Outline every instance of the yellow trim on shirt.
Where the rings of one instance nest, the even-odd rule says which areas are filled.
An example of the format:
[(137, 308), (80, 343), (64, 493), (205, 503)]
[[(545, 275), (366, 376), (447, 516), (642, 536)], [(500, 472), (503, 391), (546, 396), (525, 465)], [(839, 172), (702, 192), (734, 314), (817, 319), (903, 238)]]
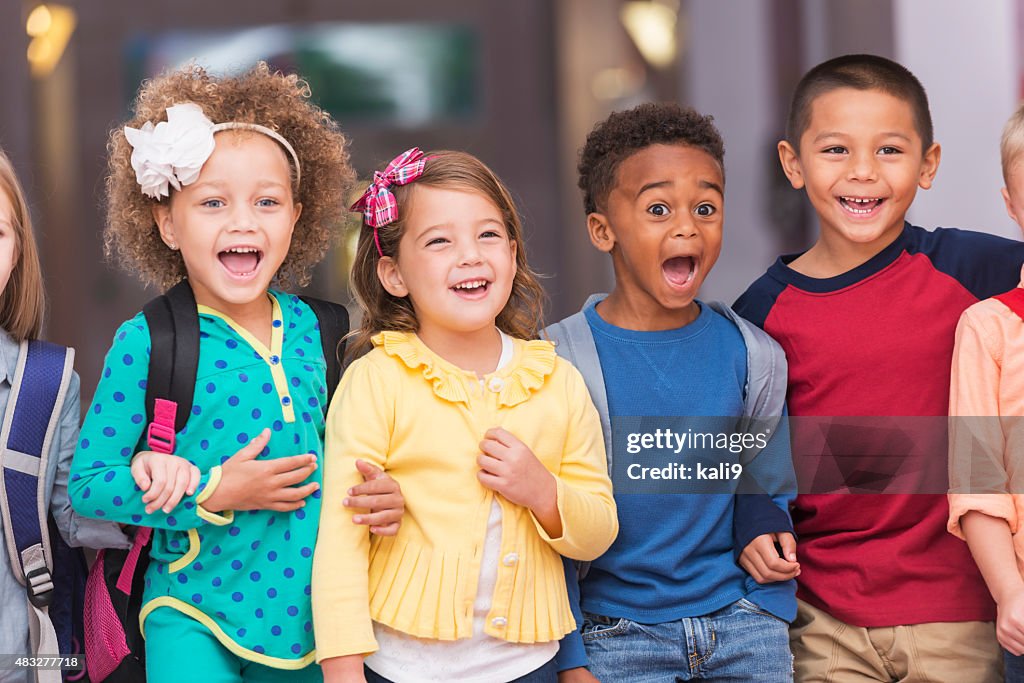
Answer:
[(269, 667), (288, 670), (298, 670), (310, 665), (315, 660), (315, 649), (309, 652), (299, 659), (285, 659), (262, 654), (243, 647), (230, 638), (213, 619), (193, 606), (171, 596), (161, 596), (150, 601), (144, 605), (140, 613), (139, 621), (142, 634), (145, 639), (145, 618), (154, 610), (160, 607), (168, 607), (176, 610), (189, 617), (194, 619), (211, 631), (221, 644), (234, 654), (244, 659)]
[(175, 573), (189, 564), (199, 555), (200, 549), (200, 542), (197, 529), (188, 529), (189, 550), (179, 559), (168, 564), (168, 574)]
[(295, 423), (295, 416), (293, 404), (288, 388), (287, 378), (284, 372), (282, 358), (284, 320), (280, 305), (276, 297), (268, 293), (272, 306), (272, 320), (282, 322), (277, 326), (272, 326), (271, 348), (269, 349), (246, 329), (237, 323), (228, 316), (214, 309), (204, 305), (197, 305), (197, 312), (219, 318), (248, 343), (270, 368), (274, 385), (280, 400), (283, 418), (286, 423)]
[(233, 510), (224, 511), (217, 513), (207, 510), (202, 504), (211, 497), (220, 483), (222, 476), (222, 469), (219, 465), (211, 468), (208, 481), (206, 485), (196, 498), (196, 511), (199, 518), (215, 526), (223, 526), (233, 522), (234, 512)]

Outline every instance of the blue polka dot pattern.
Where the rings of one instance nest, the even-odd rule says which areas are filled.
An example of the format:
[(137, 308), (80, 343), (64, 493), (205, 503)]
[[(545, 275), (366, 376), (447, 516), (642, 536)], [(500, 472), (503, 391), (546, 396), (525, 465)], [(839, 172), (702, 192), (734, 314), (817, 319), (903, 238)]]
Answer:
[[(320, 496), (307, 498), (305, 508), (289, 514), (263, 510), (235, 511), (233, 521), (222, 526), (211, 524), (194, 500), (207, 484), (212, 469), (231, 456), (254, 435), (269, 427), (271, 440), (259, 457), (273, 458), (308, 452), (322, 453), (324, 364), (314, 317), (303, 304), (273, 292), (277, 301), (288, 301), (278, 326), (284, 330), (282, 347), (270, 350), (286, 380), (279, 395), (269, 363), (223, 318), (200, 311), (201, 351), (192, 413), (186, 429), (178, 434), (176, 451), (187, 455), (204, 474), (196, 495), (187, 496), (170, 515), (159, 511), (146, 515), (140, 492), (130, 477), (115, 474), (139, 450), (146, 450), (145, 379), (149, 362), (149, 331), (141, 314), (118, 329), (82, 432), (70, 485), (76, 500), (88, 500), (90, 513), (124, 523), (146, 524), (155, 528), (144, 601), (167, 595), (208, 615), (243, 649), (293, 660), (314, 649), (307, 590), (313, 557), (301, 553), (315, 544)], [(167, 566), (198, 550), (183, 569), (170, 573)], [(283, 406), (288, 404), (301, 408), (287, 421)], [(320, 468), (307, 481), (321, 483)], [(200, 540), (197, 546), (189, 531), (197, 529)]]

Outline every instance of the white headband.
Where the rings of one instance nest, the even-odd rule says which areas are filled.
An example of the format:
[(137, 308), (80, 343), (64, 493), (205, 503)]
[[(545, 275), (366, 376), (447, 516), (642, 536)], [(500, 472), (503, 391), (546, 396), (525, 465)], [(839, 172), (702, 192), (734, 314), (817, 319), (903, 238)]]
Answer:
[(292, 145), (278, 133), (262, 125), (244, 122), (226, 122), (214, 124), (205, 115), (200, 107), (192, 102), (167, 107), (167, 121), (154, 124), (148, 121), (139, 129), (126, 126), (124, 130), (127, 141), (132, 148), (131, 163), (143, 194), (156, 199), (168, 196), (171, 185), (177, 190), (196, 181), (203, 165), (214, 152), (214, 134), (226, 130), (247, 130), (260, 133), (279, 143), (288, 153), (294, 163), (297, 184), (301, 177), (299, 159)]

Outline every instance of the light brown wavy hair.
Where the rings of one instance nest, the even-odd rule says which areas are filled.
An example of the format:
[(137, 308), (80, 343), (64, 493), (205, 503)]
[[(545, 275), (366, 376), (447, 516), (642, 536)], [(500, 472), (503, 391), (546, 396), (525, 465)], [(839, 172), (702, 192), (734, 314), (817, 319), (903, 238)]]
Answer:
[[(477, 193), (491, 201), (500, 211), (509, 239), (517, 244), (516, 262), (517, 268), (509, 299), (494, 323), (505, 333), (521, 339), (536, 339), (541, 328), (545, 296), (537, 275), (528, 265), (521, 221), (510, 193), (495, 174), (477, 158), (467, 153), (455, 151), (436, 151), (428, 153), (423, 174), (412, 183), (389, 188), (397, 200), (398, 220), (377, 229), (383, 254), (398, 259), (398, 247), (403, 234), (412, 196), (417, 185)], [(366, 224), (364, 220), (360, 229), (356, 253), (351, 273), (351, 288), (363, 313), (361, 326), (352, 332), (353, 342), (348, 346), (350, 358), (369, 348), (372, 335), (385, 330), (415, 332), (420, 328), (409, 297), (395, 297), (385, 290), (377, 276), (377, 265), (380, 258), (374, 238), (374, 229)]]
[[(106, 179), (106, 223), (104, 231), (104, 249), (107, 259), (115, 262), (147, 283), (166, 289), (187, 275), (181, 252), (171, 251), (161, 240), (152, 209), (158, 202), (142, 193), (131, 164), (132, 149), (124, 134), (124, 125), (139, 129), (144, 123), (166, 121), (166, 108), (189, 102), (197, 104), (214, 124), (232, 121), (260, 124), (276, 131), (292, 145), (301, 164), (301, 182), (293, 190), (294, 201), (302, 204), (302, 213), (295, 226), (289, 253), (272, 281), (275, 286), (308, 285), (312, 267), (323, 258), (334, 239), (339, 235), (345, 199), (354, 180), (346, 139), (330, 116), (311, 102), (309, 85), (297, 76), (274, 72), (262, 61), (243, 75), (220, 78), (193, 64), (144, 82), (133, 105), (133, 117), (110, 132), (108, 147), (108, 175)], [(171, 196), (159, 202), (172, 201), (175, 193), (172, 187)]]
[(15, 242), (14, 264), (8, 283), (0, 295), (0, 326), (16, 341), (38, 338), (41, 334), (45, 310), (45, 299), (41, 268), (29, 210), (22, 187), (6, 154), (0, 149), (0, 190), (7, 196), (12, 208), (12, 220)]

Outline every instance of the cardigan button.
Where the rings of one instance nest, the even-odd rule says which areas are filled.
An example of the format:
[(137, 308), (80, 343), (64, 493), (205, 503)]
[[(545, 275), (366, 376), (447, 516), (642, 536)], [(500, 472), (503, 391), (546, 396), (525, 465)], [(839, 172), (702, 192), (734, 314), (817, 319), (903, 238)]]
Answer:
[(492, 625), (498, 628), (504, 628), (507, 624), (507, 619), (503, 617), (497, 617), (491, 620)]
[(488, 386), (489, 390), (495, 393), (499, 392), (503, 389), (505, 384), (503, 379), (499, 377), (494, 377), (489, 380)]
[(506, 555), (503, 559), (503, 563), (505, 567), (510, 567), (516, 564), (519, 558), (517, 553), (513, 552)]

